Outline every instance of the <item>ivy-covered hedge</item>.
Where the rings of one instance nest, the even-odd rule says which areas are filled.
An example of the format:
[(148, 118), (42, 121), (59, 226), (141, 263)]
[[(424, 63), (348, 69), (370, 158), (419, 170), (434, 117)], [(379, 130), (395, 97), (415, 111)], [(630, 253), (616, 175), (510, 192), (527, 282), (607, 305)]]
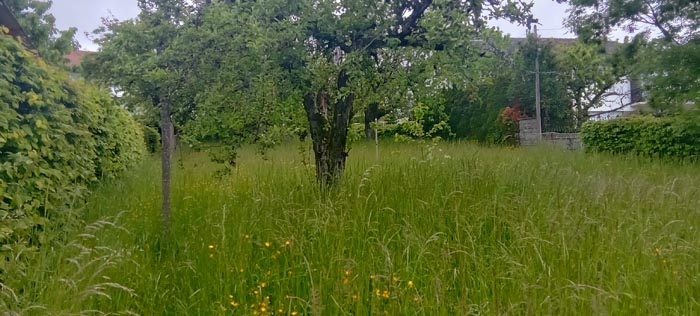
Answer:
[(639, 116), (606, 121), (586, 122), (582, 128), (582, 136), (586, 150), (595, 152), (622, 153), (629, 153), (647, 157), (680, 160), (698, 160), (700, 156), (700, 116), (696, 113), (686, 113), (680, 116), (659, 118), (648, 116)]
[(108, 93), (83, 83), (70, 80), (68, 74), (46, 64), (32, 53), (26, 50), (10, 37), (0, 33), (0, 279), (3, 272), (9, 273), (12, 256), (48, 242), (47, 227), (66, 223), (75, 208), (86, 196), (89, 186), (100, 178), (113, 176), (138, 160), (144, 151), (143, 135), (140, 125), (123, 109), (116, 104)]

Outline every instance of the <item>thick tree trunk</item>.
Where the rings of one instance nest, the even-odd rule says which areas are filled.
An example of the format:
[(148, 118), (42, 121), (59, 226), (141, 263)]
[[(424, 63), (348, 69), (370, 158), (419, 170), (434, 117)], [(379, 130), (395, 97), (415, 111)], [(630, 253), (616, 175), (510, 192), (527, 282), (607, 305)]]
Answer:
[[(317, 179), (322, 186), (331, 186), (339, 180), (343, 173), (347, 156), (346, 147), (348, 130), (352, 114), (354, 96), (350, 93), (336, 100), (332, 100), (327, 90), (323, 88), (314, 93), (307, 93), (304, 97), (304, 106), (310, 126), (310, 134), (312, 139), (316, 165), (316, 173)], [(338, 90), (347, 86), (348, 74), (342, 70), (338, 76)]]
[(175, 137), (174, 136), (174, 129), (171, 117), (171, 112), (169, 100), (166, 98), (160, 100), (160, 121), (161, 129), (162, 151), (162, 217), (163, 235), (169, 235), (171, 224), (171, 180), (172, 158)]

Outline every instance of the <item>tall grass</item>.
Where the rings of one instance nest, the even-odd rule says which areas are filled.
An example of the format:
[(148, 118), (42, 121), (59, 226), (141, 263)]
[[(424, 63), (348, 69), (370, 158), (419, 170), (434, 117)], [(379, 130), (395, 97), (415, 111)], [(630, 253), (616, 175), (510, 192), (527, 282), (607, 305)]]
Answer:
[[(19, 314), (133, 313), (143, 315), (444, 315), (542, 314), (691, 315), (700, 313), (700, 166), (643, 161), (636, 158), (585, 154), (549, 148), (520, 149), (486, 148), (465, 144), (382, 144), (378, 160), (373, 146), (359, 145), (352, 149), (343, 184), (331, 191), (320, 191), (313, 178), (314, 171), (294, 146), (276, 149), (264, 160), (250, 151), (243, 152), (237, 168), (228, 177), (215, 177), (217, 167), (202, 153), (181, 153), (175, 174), (172, 237), (161, 241), (158, 162), (155, 157), (122, 179), (103, 186), (94, 193), (85, 215), (85, 223), (111, 223), (106, 228), (77, 233), (75, 238), (90, 245), (81, 252), (69, 247), (42, 250), (38, 268), (18, 295), (39, 307)], [(82, 253), (91, 260), (68, 260)]]

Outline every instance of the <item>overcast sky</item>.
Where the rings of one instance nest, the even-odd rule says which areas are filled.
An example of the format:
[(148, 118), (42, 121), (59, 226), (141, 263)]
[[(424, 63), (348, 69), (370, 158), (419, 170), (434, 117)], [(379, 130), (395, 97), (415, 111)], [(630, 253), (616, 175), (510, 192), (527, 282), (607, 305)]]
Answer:
[[(102, 17), (113, 16), (121, 20), (135, 17), (139, 11), (135, 0), (53, 0), (52, 12), (56, 18), (57, 27), (62, 30), (71, 27), (78, 27), (77, 38), (85, 50), (97, 50), (97, 46), (92, 43), (83, 33), (90, 32), (100, 25)], [(574, 37), (562, 24), (568, 6), (564, 4), (559, 4), (552, 0), (534, 0), (533, 13), (540, 22), (539, 31), (542, 37)], [(500, 27), (504, 32), (509, 34), (513, 37), (524, 37), (526, 32), (525, 27), (513, 25), (502, 21), (497, 21), (491, 24)]]

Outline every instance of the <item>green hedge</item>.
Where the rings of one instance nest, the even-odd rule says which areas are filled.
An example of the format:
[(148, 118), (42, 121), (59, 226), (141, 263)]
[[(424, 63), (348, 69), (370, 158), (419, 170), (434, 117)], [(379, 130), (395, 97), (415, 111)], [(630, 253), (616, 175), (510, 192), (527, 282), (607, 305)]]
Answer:
[(0, 34), (0, 281), (3, 273), (11, 270), (12, 256), (35, 248), (39, 245), (48, 242), (47, 227), (66, 224), (76, 206), (83, 202), (90, 185), (102, 177), (111, 177), (140, 159), (144, 149), (142, 128), (127, 112), (116, 104), (108, 93), (80, 82), (69, 80), (69, 74), (47, 65), (8, 36)]
[(616, 153), (629, 153), (647, 157), (677, 160), (697, 160), (700, 156), (700, 116), (696, 112), (686, 113), (681, 116), (660, 118), (648, 116), (640, 116), (604, 121), (588, 122), (583, 125), (582, 130), (583, 141), (587, 151)]

